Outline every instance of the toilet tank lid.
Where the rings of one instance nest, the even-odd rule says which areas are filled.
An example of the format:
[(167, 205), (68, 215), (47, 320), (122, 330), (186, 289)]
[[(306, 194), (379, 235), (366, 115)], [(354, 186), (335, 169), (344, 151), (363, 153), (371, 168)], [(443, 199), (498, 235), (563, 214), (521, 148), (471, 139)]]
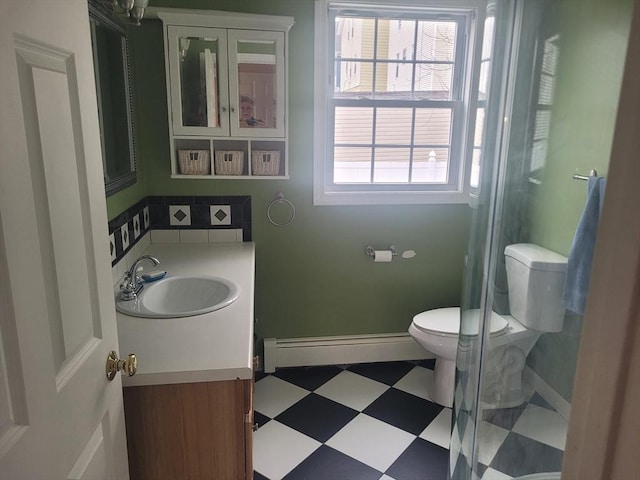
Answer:
[(567, 266), (567, 258), (557, 253), (535, 244), (525, 243), (509, 245), (505, 248), (505, 256), (513, 258), (533, 270), (538, 270), (564, 272)]
[[(450, 307), (448, 308), (441, 308), (425, 311), (414, 316), (413, 322), (419, 329), (437, 333), (458, 335), (460, 331), (461, 318), (460, 307)], [(466, 312), (465, 325), (465, 334), (474, 335), (478, 333), (479, 310), (471, 310)], [(508, 322), (502, 317), (492, 311), (491, 330), (492, 334), (500, 333), (506, 329)]]

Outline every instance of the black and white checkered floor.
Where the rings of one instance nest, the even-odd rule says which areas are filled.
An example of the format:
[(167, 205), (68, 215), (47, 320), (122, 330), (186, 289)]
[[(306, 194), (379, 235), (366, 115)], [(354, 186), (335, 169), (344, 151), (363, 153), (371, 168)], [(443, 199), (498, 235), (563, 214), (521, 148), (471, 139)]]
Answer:
[[(430, 402), (429, 389), (433, 373), (433, 361), (361, 364), (341, 367), (335, 366), (281, 369), (270, 375), (257, 375), (255, 389), (255, 421), (260, 427), (254, 434), (254, 468), (256, 480), (317, 480), (446, 480), (449, 463), (449, 445), (451, 434), (451, 410)], [(528, 403), (518, 408), (486, 415), (478, 433), (484, 437), (479, 452), (482, 480), (503, 480), (534, 472), (560, 470), (563, 446), (566, 433), (566, 421), (535, 394)], [(529, 454), (534, 449), (546, 458), (537, 462)]]

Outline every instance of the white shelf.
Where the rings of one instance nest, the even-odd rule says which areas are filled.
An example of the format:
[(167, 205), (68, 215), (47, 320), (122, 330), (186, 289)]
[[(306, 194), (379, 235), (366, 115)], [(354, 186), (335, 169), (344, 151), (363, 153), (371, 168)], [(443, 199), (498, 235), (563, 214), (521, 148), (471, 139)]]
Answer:
[(287, 180), (291, 177), (287, 176), (278, 176), (256, 175), (192, 175), (172, 174), (169, 178), (176, 179), (199, 180), (214, 180), (218, 179), (233, 180)]

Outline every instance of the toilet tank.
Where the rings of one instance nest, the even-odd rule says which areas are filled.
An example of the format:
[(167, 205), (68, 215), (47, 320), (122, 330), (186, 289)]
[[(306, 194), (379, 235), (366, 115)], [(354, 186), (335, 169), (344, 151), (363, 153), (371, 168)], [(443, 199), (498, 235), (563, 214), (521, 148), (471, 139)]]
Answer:
[(505, 250), (505, 256), (510, 310), (512, 316), (526, 327), (532, 329), (545, 332), (558, 332), (562, 330), (565, 310), (561, 304), (567, 265), (567, 258), (557, 253), (534, 244), (522, 244), (508, 245)]

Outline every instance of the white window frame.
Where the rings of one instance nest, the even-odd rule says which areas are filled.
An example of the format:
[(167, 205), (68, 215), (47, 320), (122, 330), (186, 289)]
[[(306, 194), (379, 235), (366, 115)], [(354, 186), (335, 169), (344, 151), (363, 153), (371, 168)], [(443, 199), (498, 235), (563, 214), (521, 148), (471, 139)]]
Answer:
[[(473, 145), (473, 121), (476, 114), (470, 106), (476, 104), (477, 88), (472, 88), (478, 81), (482, 27), (486, 2), (481, 0), (362, 0), (338, 1), (334, 0), (315, 0), (315, 35), (314, 56), (315, 60), (314, 91), (314, 205), (372, 205), (465, 203), (469, 201), (469, 187), (470, 169)], [(328, 143), (328, 129), (331, 122), (328, 110), (328, 95), (332, 95), (334, 86), (329, 63), (333, 61), (333, 52), (329, 52), (328, 36), (333, 29), (329, 22), (329, 7), (336, 5), (346, 8), (383, 7), (401, 7), (442, 11), (444, 9), (466, 14), (470, 17), (469, 27), (468, 50), (465, 60), (465, 75), (462, 81), (463, 99), (461, 113), (464, 118), (459, 134), (460, 140), (459, 147), (460, 159), (458, 163), (457, 184), (448, 190), (429, 189), (427, 184), (423, 190), (415, 190), (415, 185), (406, 184), (412, 188), (404, 189), (402, 183), (390, 189), (388, 185), (383, 189), (375, 184), (367, 184), (366, 190), (359, 185), (351, 191), (342, 185), (338, 188), (332, 184), (332, 165), (328, 157), (333, 146)]]

